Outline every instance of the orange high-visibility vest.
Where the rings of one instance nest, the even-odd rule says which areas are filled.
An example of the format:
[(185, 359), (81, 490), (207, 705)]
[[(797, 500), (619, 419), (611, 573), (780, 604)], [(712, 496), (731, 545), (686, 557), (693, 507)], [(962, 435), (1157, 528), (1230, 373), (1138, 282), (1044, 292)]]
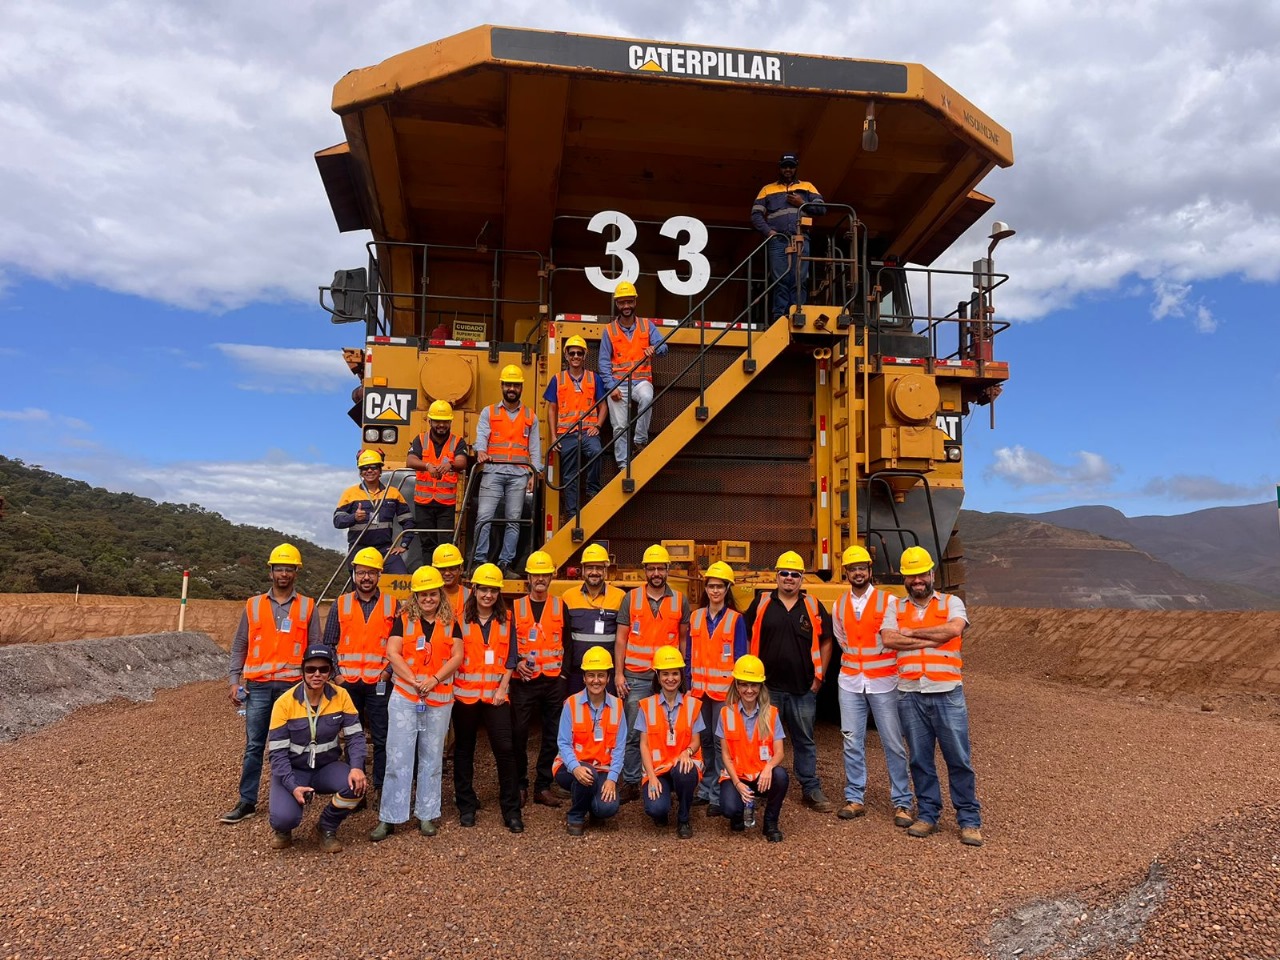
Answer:
[[(771, 706), (758, 712), (753, 733), (748, 733), (746, 721), (739, 702), (731, 706), (726, 706), (722, 712), (723, 743), (739, 779), (753, 780), (758, 777), (772, 757), (773, 749), (773, 732), (778, 714), (777, 707)], [(722, 768), (720, 780), (729, 780), (728, 772)]]
[(535, 419), (529, 408), (523, 404), (514, 419), (510, 417), (509, 412), (500, 402), (489, 406), (489, 422), (490, 430), (487, 450), (490, 460), (501, 463), (532, 465), (529, 445), (531, 432)]
[(536, 675), (559, 677), (563, 660), (564, 609), (563, 602), (560, 597), (548, 597), (539, 620), (535, 623), (532, 613), (532, 604), (528, 596), (515, 600), (513, 612), (518, 654), (521, 660), (528, 660), (532, 654)]
[[(451, 466), (439, 478), (435, 477), (423, 470), (415, 473), (414, 503), (429, 503), (433, 501), (442, 505), (456, 505), (458, 478), (457, 473)], [(454, 457), (459, 438), (451, 433), (437, 455), (428, 433), (423, 433), (419, 439), (422, 448), (421, 459), (430, 466), (442, 464), (450, 465)]]
[(647, 725), (645, 734), (651, 759), (656, 773), (661, 776), (673, 768), (680, 753), (688, 749), (701, 777), (703, 766), (700, 736), (694, 737), (693, 725), (701, 710), (701, 701), (694, 696), (686, 695), (676, 710), (674, 729), (669, 722), (663, 694), (659, 693), (641, 700), (640, 709), (644, 711)]
[(451, 593), (446, 589), (442, 591), (446, 599), (450, 604), (452, 608), (454, 621), (458, 623), (462, 623), (465, 604), (471, 593), (470, 589), (464, 585), (460, 585)]
[(386, 653), (387, 640), (395, 618), (393, 598), (389, 594), (381, 593), (380, 602), (366, 619), (361, 605), (352, 591), (338, 597), (337, 610), (340, 632), (337, 650), (339, 672), (346, 681), (376, 683), (388, 664)]
[[(601, 739), (596, 739), (597, 727), (592, 718), (587, 699), (587, 695), (584, 691), (567, 699), (564, 708), (570, 710), (574, 755), (580, 763), (600, 770), (607, 770), (613, 762), (613, 751), (623, 715), (622, 705), (616, 697), (606, 693), (604, 706), (599, 725)], [(558, 771), (563, 764), (562, 757), (556, 756), (552, 771)]]
[(652, 381), (652, 372), (651, 361), (645, 358), (645, 352), (650, 348), (651, 326), (647, 319), (636, 318), (631, 337), (626, 336), (616, 318), (606, 329), (611, 341), (612, 355), (612, 372), (615, 379), (621, 382), (634, 372), (631, 380), (643, 380)]
[[(596, 403), (596, 380), (594, 372), (586, 371), (580, 381), (575, 382), (566, 370), (557, 375), (557, 434), (563, 435), (576, 428), (599, 427), (599, 412)], [(579, 417), (586, 414), (579, 424)]]
[(645, 673), (651, 670), (653, 656), (658, 647), (665, 645), (678, 646), (682, 607), (679, 596), (674, 594), (663, 599), (656, 617), (652, 612), (644, 586), (631, 590), (630, 601), (631, 627), (627, 642), (625, 668), (634, 673)]
[(897, 671), (897, 652), (884, 647), (880, 641), (879, 634), (886, 612), (888, 595), (882, 591), (872, 588), (875, 602), (873, 610), (864, 609), (861, 618), (856, 614), (851, 592), (845, 594), (837, 604), (833, 615), (840, 620), (845, 636), (841, 652), (841, 674), (851, 676), (862, 674), (868, 679), (880, 679), (894, 676)]
[[(806, 593), (803, 598), (805, 606), (811, 625), (811, 656), (816, 679), (822, 680), (824, 672), (824, 665), (821, 658), (820, 642), (821, 632), (821, 620), (817, 600)], [(757, 609), (750, 640), (750, 653), (755, 656), (759, 656), (760, 636), (764, 619), (764, 613), (773, 596), (771, 591), (762, 594)]]
[[(899, 651), (897, 659), (899, 679), (904, 680), (918, 680), (922, 678), (935, 682), (962, 682), (961, 635), (940, 646), (908, 651)], [(912, 628), (927, 628), (946, 624), (949, 619), (947, 611), (947, 597), (939, 593), (922, 611), (907, 598), (900, 598), (896, 609), (900, 626)]]
[[(401, 655), (417, 679), (421, 680), (433, 676), (438, 676), (441, 668), (451, 658), (453, 641), (451, 629), (447, 629), (437, 620), (431, 622), (431, 636), (427, 637), (421, 620), (401, 615), (402, 635)], [(424, 701), (429, 707), (446, 706), (452, 702), (454, 695), (452, 674), (448, 679), (435, 685), (429, 692)], [(421, 699), (416, 688), (393, 674), (395, 691), (416, 704)], [(422, 650), (418, 649), (419, 641), (424, 641)]]
[(708, 633), (709, 618), (705, 607), (692, 612), (690, 623), (691, 688), (694, 695), (723, 703), (732, 682), (732, 670), (734, 662), (734, 642), (737, 624), (742, 617), (736, 611), (726, 608), (714, 633)]
[(286, 618), (291, 623), (288, 632), (281, 632), (277, 629), (268, 595), (262, 594), (250, 598), (246, 604), (248, 623), (248, 648), (242, 676), (245, 681), (269, 682), (273, 681), (296, 682), (301, 679), (301, 663), (308, 641), (310, 620), (314, 607), (314, 600), (295, 593)]
[[(499, 621), (495, 619), (490, 624), (490, 642), (486, 644), (479, 624), (474, 622), (464, 624), (464, 658), (455, 678), (455, 698), (464, 703), (474, 703), (482, 699), (486, 702), (491, 702), (506, 670), (505, 665), (509, 653), (510, 625), (508, 621)], [(486, 663), (486, 653), (492, 653), (491, 663)]]

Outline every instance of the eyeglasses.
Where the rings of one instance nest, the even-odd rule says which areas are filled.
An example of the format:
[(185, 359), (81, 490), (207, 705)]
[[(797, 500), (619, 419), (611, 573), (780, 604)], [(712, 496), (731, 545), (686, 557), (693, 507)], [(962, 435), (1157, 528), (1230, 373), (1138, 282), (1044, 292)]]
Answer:
[(571, 358), (578, 357), (585, 357), (586, 354), (585, 351), (579, 350), (570, 350), (566, 351), (566, 355)]
[(796, 571), (783, 570), (785, 571), (777, 571), (777, 575), (781, 578), (803, 578), (803, 573)]
[(319, 666), (304, 666), (303, 669), (304, 674), (327, 674), (331, 672), (331, 667), (324, 665)]

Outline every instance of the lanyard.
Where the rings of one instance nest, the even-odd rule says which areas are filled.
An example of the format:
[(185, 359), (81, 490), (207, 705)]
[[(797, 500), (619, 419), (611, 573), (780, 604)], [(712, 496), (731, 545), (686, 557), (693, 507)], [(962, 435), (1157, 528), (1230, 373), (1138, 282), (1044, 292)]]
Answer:
[(678, 698), (675, 704), (668, 709), (666, 696), (660, 696), (660, 703), (666, 713), (669, 729), (674, 731), (676, 724), (676, 720), (682, 701)]
[(309, 748), (309, 766), (314, 768), (317, 748), (317, 726), (320, 713), (320, 709), (313, 709), (308, 697), (304, 695), (303, 702), (306, 709), (308, 723), (310, 730), (311, 742)]

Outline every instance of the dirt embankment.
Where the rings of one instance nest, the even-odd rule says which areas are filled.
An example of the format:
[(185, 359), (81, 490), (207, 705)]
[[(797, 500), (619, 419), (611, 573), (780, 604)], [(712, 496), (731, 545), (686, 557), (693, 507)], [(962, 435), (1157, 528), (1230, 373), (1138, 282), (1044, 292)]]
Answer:
[[(177, 630), (180, 605), (177, 599), (82, 595), (78, 598), (68, 594), (0, 594), (0, 645), (77, 640), (101, 637), (139, 635)], [(244, 602), (217, 600), (190, 600), (184, 629), (207, 633), (221, 646), (228, 648), (244, 607)]]

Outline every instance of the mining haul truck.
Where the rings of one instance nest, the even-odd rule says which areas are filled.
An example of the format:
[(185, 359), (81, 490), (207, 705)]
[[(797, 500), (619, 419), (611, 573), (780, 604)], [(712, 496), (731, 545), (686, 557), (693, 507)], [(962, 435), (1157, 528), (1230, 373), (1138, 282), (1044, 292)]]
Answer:
[[(773, 579), (772, 568), (781, 551), (798, 550), (810, 571), (806, 588), (828, 602), (839, 592), (841, 550), (857, 542), (871, 551), (876, 580), (894, 589), (901, 551), (920, 544), (939, 559), (939, 588), (956, 591), (964, 579), (956, 527), (963, 495), (965, 431), (977, 406), (992, 407), (1009, 371), (995, 356), (994, 290), (1007, 278), (994, 270), (993, 246), (1014, 231), (997, 221), (984, 258), (950, 271), (930, 266), (994, 205), (977, 187), (992, 168), (1012, 164), (1011, 134), (922, 65), (482, 26), (349, 73), (336, 84), (332, 102), (347, 139), (315, 155), (339, 231), (369, 231), (366, 264), (339, 272), (319, 297), (334, 322), (363, 324), (365, 342), (345, 355), (361, 383), (353, 395), (363, 448), (379, 448), (410, 501), (414, 475), (403, 468), (410, 441), (425, 431), (430, 402), (449, 401), (456, 432), (472, 441), (481, 409), (500, 400), (499, 371), (513, 363), (525, 374), (523, 400), (539, 416), (548, 469), (526, 504), (519, 552), (548, 551), (567, 581), (585, 544), (606, 545), (616, 581), (641, 580), (645, 546), (662, 542), (674, 557), (670, 582), (697, 595), (706, 564), (721, 558), (737, 569), (739, 600)], [(612, 424), (602, 435), (603, 488), (570, 515), (543, 391), (562, 369), (564, 342), (574, 334), (587, 340), (592, 370), (618, 281), (638, 288), (638, 315), (653, 319), (669, 349), (654, 361), (651, 441), (618, 470), (610, 441), (631, 424)], [(788, 245), (793, 280), (800, 254), (808, 267), (802, 304), (774, 317), (765, 237), (750, 225), (751, 205), (789, 151), (826, 203), (806, 210)], [(459, 484), (458, 541), (469, 558), (477, 488), (475, 464)], [(408, 586), (402, 576), (383, 583), (397, 594)]]

